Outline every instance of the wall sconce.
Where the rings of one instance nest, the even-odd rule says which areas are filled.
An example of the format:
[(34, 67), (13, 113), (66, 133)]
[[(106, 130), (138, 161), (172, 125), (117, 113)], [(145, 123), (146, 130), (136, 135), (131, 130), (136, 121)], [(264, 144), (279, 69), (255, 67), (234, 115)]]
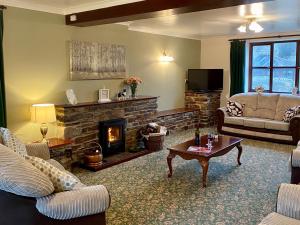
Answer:
[(164, 53), (163, 54), (160, 58), (160, 62), (165, 62), (165, 63), (174, 61), (174, 58), (172, 56), (168, 56), (164, 50)]

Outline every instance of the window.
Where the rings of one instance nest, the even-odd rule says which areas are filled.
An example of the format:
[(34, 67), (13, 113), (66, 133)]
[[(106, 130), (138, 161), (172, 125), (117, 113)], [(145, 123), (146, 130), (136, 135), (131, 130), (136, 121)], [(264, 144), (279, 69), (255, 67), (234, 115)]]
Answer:
[(282, 41), (278, 42), (250, 43), (250, 52), (249, 73), (249, 91), (254, 91), (257, 86), (263, 86), (266, 92), (271, 92), (290, 93), (295, 86), (299, 87), (300, 53), (300, 41)]

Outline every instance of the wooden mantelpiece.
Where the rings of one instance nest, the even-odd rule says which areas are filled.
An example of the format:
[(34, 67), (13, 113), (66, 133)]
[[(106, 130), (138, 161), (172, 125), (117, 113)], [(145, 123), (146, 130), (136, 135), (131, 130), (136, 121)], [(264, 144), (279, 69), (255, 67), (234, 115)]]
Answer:
[(119, 100), (115, 99), (110, 102), (105, 102), (101, 103), (97, 102), (89, 102), (79, 103), (75, 105), (67, 104), (56, 105), (57, 108), (75, 108), (82, 107), (93, 106), (106, 105), (120, 103), (132, 102), (137, 101), (145, 100), (156, 99), (160, 97), (146, 96), (139, 96), (135, 98), (128, 98), (124, 100)]

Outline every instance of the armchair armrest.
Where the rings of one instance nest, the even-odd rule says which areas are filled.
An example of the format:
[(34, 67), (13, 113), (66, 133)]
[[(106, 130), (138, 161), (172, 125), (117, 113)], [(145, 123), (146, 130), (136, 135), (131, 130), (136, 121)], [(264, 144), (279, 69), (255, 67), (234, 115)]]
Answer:
[(291, 158), (291, 166), (294, 167), (299, 167), (300, 169), (300, 147), (298, 147), (292, 151)]
[(224, 118), (228, 116), (228, 114), (226, 110), (226, 107), (221, 107), (223, 108), (218, 108), (217, 111), (217, 128), (219, 133), (221, 132), (223, 124), (224, 124)]
[(96, 186), (82, 187), (82, 188), (70, 191), (62, 192), (50, 195), (43, 197), (37, 199), (36, 207), (40, 213), (54, 219), (64, 220), (81, 217), (85, 216), (92, 215), (104, 212), (110, 205), (110, 196), (108, 191), (105, 186), (101, 185)]
[(292, 135), (293, 140), (293, 144), (297, 145), (300, 139), (300, 115), (296, 115), (298, 116), (293, 117), (290, 122), (290, 127), (289, 129)]
[(277, 202), (277, 213), (289, 217), (299, 220), (300, 218), (300, 187), (299, 185), (287, 184), (281, 184), (279, 188)]
[(30, 156), (32, 156), (44, 159), (45, 160), (49, 160), (50, 158), (50, 154), (49, 149), (47, 143), (33, 143), (31, 144), (27, 144), (26, 146), (27, 154)]

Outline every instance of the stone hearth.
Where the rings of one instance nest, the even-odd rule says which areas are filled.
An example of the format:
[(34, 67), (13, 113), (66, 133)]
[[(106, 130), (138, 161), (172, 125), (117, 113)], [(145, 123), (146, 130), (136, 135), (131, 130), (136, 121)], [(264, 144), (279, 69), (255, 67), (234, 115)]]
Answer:
[(95, 142), (99, 144), (99, 122), (109, 120), (122, 118), (126, 119), (127, 124), (126, 131), (126, 139), (125, 143), (126, 149), (136, 145), (137, 138), (136, 140), (137, 131), (142, 127), (146, 125), (150, 122), (156, 121), (157, 107), (157, 97), (142, 96), (135, 99), (130, 99), (122, 101), (114, 101), (107, 103), (98, 103), (94, 102), (90, 103), (82, 103), (74, 106), (69, 104), (65, 105), (57, 105), (56, 108), (58, 126), (62, 127), (64, 131), (64, 138), (73, 140), (73, 153), (76, 158), (75, 160), (82, 158), (84, 151), (95, 148)]

